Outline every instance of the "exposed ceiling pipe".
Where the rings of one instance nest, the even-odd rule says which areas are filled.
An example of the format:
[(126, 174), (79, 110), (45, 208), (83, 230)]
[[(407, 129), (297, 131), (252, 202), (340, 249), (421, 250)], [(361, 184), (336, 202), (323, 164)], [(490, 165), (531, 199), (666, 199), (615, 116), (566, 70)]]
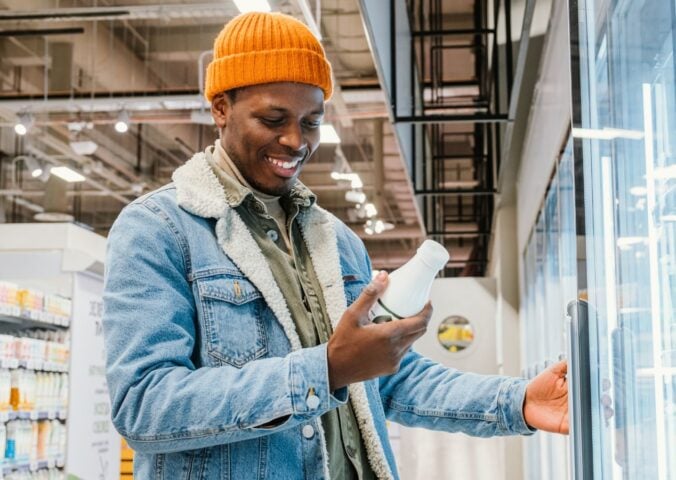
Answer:
[(124, 6), (78, 7), (73, 8), (14, 10), (0, 12), (0, 22), (26, 22), (30, 21), (69, 22), (76, 20), (96, 21), (105, 20), (145, 20), (154, 19), (167, 20), (183, 18), (211, 18), (219, 16), (227, 17), (236, 15), (238, 12), (233, 5), (228, 2), (221, 3), (183, 4), (171, 4)]
[(84, 34), (84, 29), (79, 27), (77, 28), (67, 28), (45, 29), (36, 29), (14, 30), (0, 30), (0, 37), (15, 37), (38, 36), (63, 35), (67, 35)]
[[(146, 112), (150, 110), (166, 111), (173, 110), (190, 110), (204, 108), (209, 106), (205, 99), (197, 93), (182, 95), (164, 95), (146, 96), (144, 91), (139, 91), (138, 94), (123, 96), (111, 96), (108, 92), (106, 97), (94, 98), (57, 98), (53, 96), (44, 101), (43, 99), (28, 99), (24, 96), (14, 99), (6, 96), (0, 97), (0, 104), (2, 108), (16, 112), (27, 109), (33, 112), (69, 112), (73, 113), (82, 112), (117, 112), (123, 108), (128, 111), (140, 110)], [(151, 91), (156, 93), (156, 89)]]
[(8, 197), (8, 200), (13, 201), (18, 205), (22, 206), (36, 213), (40, 213), (44, 212), (44, 208), (36, 204), (22, 198), (18, 197)]
[[(17, 196), (30, 198), (33, 197), (42, 197), (44, 194), (44, 190), (32, 190), (8, 189), (0, 189), (0, 196), (9, 197)], [(71, 190), (67, 192), (67, 196), (77, 197), (75, 196), (98, 197), (108, 197), (109, 195), (108, 191), (96, 190)], [(115, 190), (114, 192), (121, 195), (137, 195), (133, 190)]]

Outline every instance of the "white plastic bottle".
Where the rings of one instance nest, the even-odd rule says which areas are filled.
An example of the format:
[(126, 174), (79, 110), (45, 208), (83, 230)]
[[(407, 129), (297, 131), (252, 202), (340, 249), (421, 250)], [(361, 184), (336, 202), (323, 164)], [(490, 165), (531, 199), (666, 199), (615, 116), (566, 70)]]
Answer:
[(437, 242), (430, 240), (425, 240), (411, 259), (401, 267), (389, 274), (389, 283), (386, 290), (373, 307), (369, 313), (369, 318), (377, 323), (388, 316), (395, 320), (412, 316), (421, 311), (429, 299), (431, 285), (438, 272), (445, 266), (450, 257), (446, 248)]

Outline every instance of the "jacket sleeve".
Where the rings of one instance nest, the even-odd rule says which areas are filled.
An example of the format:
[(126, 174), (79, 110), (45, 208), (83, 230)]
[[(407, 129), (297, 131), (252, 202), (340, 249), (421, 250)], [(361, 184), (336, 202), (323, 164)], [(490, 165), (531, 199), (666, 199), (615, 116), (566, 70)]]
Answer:
[[(189, 260), (181, 234), (169, 217), (154, 202), (147, 201), (126, 207), (111, 230), (108, 243), (104, 297), (104, 326), (108, 385), (111, 398), (113, 424), (135, 450), (154, 453), (196, 449), (268, 435), (313, 419), (347, 400), (346, 388), (330, 394), (325, 345), (299, 350), (282, 357), (254, 360), (240, 369), (228, 366), (196, 368), (193, 359), (196, 336), (196, 306), (187, 273)], [(313, 392), (319, 399), (318, 406), (315, 398), (308, 402)]]
[(519, 434), (530, 434), (536, 431), (527, 426), (523, 417), (523, 404), (527, 381), (518, 378), (465, 373), (436, 363), (411, 350), (404, 356), (398, 373), (380, 378), (380, 393), (387, 418), (403, 425), (452, 432), (460, 432), (473, 436), (483, 437)]

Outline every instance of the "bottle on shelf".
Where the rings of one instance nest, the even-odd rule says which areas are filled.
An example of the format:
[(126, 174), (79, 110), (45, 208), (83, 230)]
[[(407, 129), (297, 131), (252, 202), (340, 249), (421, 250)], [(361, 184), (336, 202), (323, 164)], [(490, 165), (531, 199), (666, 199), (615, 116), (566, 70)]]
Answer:
[(378, 323), (392, 319), (399, 319), (409, 317), (416, 314), (422, 310), (429, 299), (432, 283), (437, 274), (446, 264), (450, 257), (446, 248), (437, 242), (430, 240), (425, 240), (411, 259), (401, 267), (389, 274), (389, 283), (387, 288), (370, 311), (369, 317), (373, 322)]

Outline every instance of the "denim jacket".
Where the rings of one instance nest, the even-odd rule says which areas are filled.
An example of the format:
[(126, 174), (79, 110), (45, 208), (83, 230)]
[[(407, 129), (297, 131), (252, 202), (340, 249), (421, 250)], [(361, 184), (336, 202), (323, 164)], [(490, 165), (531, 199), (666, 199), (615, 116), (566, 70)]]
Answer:
[[(136, 452), (134, 466), (136, 479), (274, 479), (279, 480), (328, 479), (328, 461), (320, 415), (351, 400), (372, 469), (379, 479), (398, 479), (394, 457), (387, 437), (386, 418), (404, 425), (482, 436), (529, 433), (521, 413), (526, 383), (520, 379), (463, 373), (437, 364), (412, 351), (405, 356), (397, 373), (330, 392), (325, 344), (302, 348), (286, 303), (256, 243), (235, 211), (203, 155), (199, 153), (174, 173), (174, 183), (142, 197), (125, 208), (111, 230), (108, 245), (104, 298), (107, 375), (114, 425)], [(362, 242), (347, 226), (315, 204), (298, 217), (319, 280), (333, 325), (371, 279), (370, 263)]]

